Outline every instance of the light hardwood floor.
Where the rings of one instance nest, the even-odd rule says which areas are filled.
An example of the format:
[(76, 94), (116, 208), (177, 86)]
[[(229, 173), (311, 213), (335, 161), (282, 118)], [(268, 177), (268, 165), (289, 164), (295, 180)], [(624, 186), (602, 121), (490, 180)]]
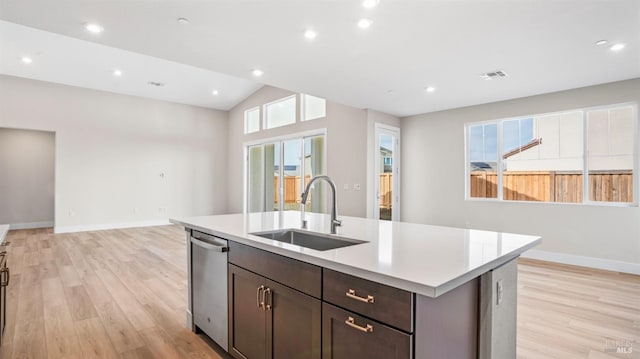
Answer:
[[(186, 284), (185, 235), (183, 229), (173, 226), (140, 228), (53, 235), (51, 230), (31, 230), (11, 231), (6, 239), (12, 243), (6, 248), (12, 276), (8, 291), (8, 320), (5, 339), (0, 350), (0, 358), (220, 358), (207, 339), (200, 335), (195, 335), (185, 328)], [(640, 358), (640, 277), (623, 274), (521, 260), (519, 268), (518, 358)], [(605, 353), (605, 346), (631, 343), (633, 352), (629, 354)]]

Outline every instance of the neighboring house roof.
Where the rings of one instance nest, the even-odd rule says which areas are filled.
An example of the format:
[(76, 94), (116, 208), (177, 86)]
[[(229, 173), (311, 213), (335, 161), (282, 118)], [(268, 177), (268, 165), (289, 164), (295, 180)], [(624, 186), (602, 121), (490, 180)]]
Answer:
[(471, 167), (471, 171), (495, 171), (497, 167), (496, 163), (494, 162), (472, 162), (470, 163)]
[(503, 155), (503, 159), (506, 159), (512, 156), (529, 149), (539, 145), (542, 144), (542, 138), (538, 138), (540, 139), (534, 139), (527, 143), (514, 149), (509, 151)]

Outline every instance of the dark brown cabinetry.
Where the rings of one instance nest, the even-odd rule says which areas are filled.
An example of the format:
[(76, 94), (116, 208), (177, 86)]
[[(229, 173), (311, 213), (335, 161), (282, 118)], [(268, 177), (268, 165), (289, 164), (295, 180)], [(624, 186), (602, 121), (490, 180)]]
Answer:
[(364, 358), (412, 359), (413, 321), (414, 295), (409, 292), (324, 268), (323, 273), (323, 359), (351, 359)]
[(314, 265), (230, 241), (228, 273), (229, 303), (229, 353), (237, 359), (408, 359), (441, 358), (476, 359), (478, 351), (478, 280), (475, 279), (436, 298), (430, 298), (386, 285)]
[[(229, 280), (229, 352), (237, 359), (321, 359), (321, 300), (277, 282), (290, 282), (289, 277), (298, 277), (300, 268), (305, 273), (313, 273), (317, 269), (317, 284), (305, 282), (301, 289), (315, 291), (320, 289), (320, 268), (241, 245), (233, 244), (230, 249)], [(262, 273), (271, 273), (275, 278), (267, 278), (240, 267), (234, 264), (243, 264)], [(271, 266), (271, 260), (276, 263)], [(292, 265), (287, 271), (287, 265)]]
[(6, 324), (7, 315), (6, 311), (7, 299), (7, 287), (9, 283), (9, 269), (7, 268), (6, 251), (1, 251), (0, 254), (0, 346), (2, 343), (2, 339), (4, 331)]
[(367, 280), (324, 268), (323, 273), (323, 300), (357, 313), (374, 319), (400, 329), (407, 332), (413, 332), (413, 307), (414, 295), (410, 292)]
[(411, 358), (412, 336), (408, 334), (371, 320), (323, 302), (323, 359), (370, 359), (374, 358), (397, 359), (406, 359)]

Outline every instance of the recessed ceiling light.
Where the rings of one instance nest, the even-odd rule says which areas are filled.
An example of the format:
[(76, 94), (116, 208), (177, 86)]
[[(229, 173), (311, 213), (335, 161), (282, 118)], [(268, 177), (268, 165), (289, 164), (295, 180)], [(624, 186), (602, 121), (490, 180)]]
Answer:
[(29, 64), (33, 62), (33, 61), (30, 57), (26, 56), (25, 56), (21, 58), (21, 61), (26, 64)]
[(253, 69), (252, 71), (252, 75), (258, 77), (262, 76), (264, 72), (262, 70), (258, 69)]
[(114, 70), (113, 73), (114, 75), (119, 77), (120, 76), (122, 75), (122, 71), (118, 69)]
[(435, 87), (429, 86), (430, 87), (426, 87), (425, 90), (425, 91), (430, 93), (435, 92), (436, 88), (435, 90)]
[(364, 29), (368, 28), (372, 25), (373, 21), (373, 20), (367, 18), (363, 18), (359, 20), (357, 24), (360, 28)]
[(394, 91), (390, 89), (391, 90), (387, 90), (388, 95), (389, 94), (393, 94), (394, 92)]
[(305, 38), (309, 39), (311, 40), (316, 38), (317, 36), (317, 32), (311, 29), (307, 29), (304, 34)]
[(85, 25), (85, 29), (90, 32), (93, 33), (98, 34), (96, 33), (101, 33), (104, 29), (103, 27), (97, 24), (93, 23), (88, 23)]
[(190, 20), (186, 18), (182, 17), (180, 18), (178, 18), (177, 21), (179, 24), (185, 25), (189, 25), (190, 24)]
[(604, 40), (600, 40), (596, 42), (595, 41), (595, 45), (599, 45), (598, 46), (606, 44), (609, 41), (602, 39)]
[(612, 45), (609, 49), (612, 51), (619, 51), (625, 48), (626, 44), (622, 43)]
[(362, 6), (365, 8), (369, 9), (373, 8), (377, 6), (379, 2), (379, 0), (365, 0), (362, 2)]
[(219, 95), (219, 91), (216, 89), (212, 91), (212, 94), (215, 96)]

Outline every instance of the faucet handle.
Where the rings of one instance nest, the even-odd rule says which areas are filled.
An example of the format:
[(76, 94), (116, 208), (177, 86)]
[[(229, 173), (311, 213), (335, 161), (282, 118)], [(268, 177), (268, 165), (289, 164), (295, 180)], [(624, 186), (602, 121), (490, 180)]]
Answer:
[(336, 219), (332, 221), (335, 226), (341, 226), (342, 222), (341, 220)]

